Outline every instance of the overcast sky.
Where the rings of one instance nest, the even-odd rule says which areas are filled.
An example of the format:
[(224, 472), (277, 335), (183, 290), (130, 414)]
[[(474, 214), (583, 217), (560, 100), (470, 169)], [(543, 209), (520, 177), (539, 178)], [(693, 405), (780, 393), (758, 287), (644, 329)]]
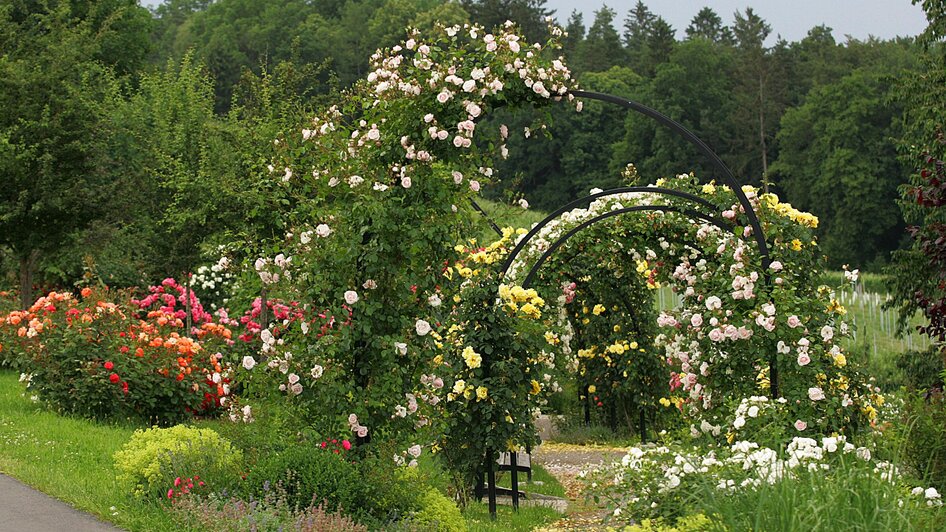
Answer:
[[(788, 41), (797, 41), (804, 37), (810, 28), (820, 24), (825, 24), (833, 29), (835, 38), (844, 42), (846, 34), (858, 39), (865, 39), (871, 35), (882, 38), (918, 35), (927, 25), (922, 9), (911, 4), (910, 0), (650, 0), (644, 2), (652, 11), (665, 18), (677, 32), (678, 38), (683, 38), (685, 29), (694, 15), (704, 6), (712, 7), (723, 19), (726, 24), (731, 24), (734, 12), (750, 6), (772, 26), (772, 43), (779, 34)], [(547, 0), (547, 7), (556, 10), (556, 16), (563, 25), (573, 10), (578, 9), (583, 12), (586, 28), (594, 21), (594, 11), (606, 4), (617, 12), (616, 24), (620, 33), (627, 12), (637, 0)], [(157, 5), (161, 0), (141, 0), (145, 6)]]
[[(703, 7), (707, 6), (715, 10), (726, 24), (731, 24), (735, 10), (743, 11), (748, 5), (772, 26), (772, 42), (778, 33), (788, 41), (796, 41), (804, 38), (810, 28), (822, 24), (830, 26), (837, 41), (844, 41), (846, 34), (858, 39), (865, 39), (871, 35), (882, 38), (917, 35), (927, 26), (923, 11), (907, 0), (644, 0), (651, 11), (663, 17), (677, 32), (678, 38), (683, 38), (685, 30), (693, 16)], [(617, 11), (616, 24), (621, 34), (624, 19), (636, 0), (547, 0), (546, 7), (556, 10), (556, 16), (563, 25), (573, 10), (578, 9), (583, 13), (586, 29), (594, 21), (594, 11), (605, 5)]]

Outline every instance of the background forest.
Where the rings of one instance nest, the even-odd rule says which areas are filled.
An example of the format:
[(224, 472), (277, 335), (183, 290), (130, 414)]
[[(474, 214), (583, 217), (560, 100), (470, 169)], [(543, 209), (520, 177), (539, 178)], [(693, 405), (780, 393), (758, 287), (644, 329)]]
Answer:
[[(101, 282), (122, 286), (140, 285), (193, 270), (220, 246), (235, 241), (264, 243), (280, 234), (268, 166), (272, 139), (366, 74), (367, 58), (379, 47), (393, 46), (407, 28), (474, 21), (492, 27), (512, 17), (532, 40), (545, 39), (547, 16), (554, 15), (567, 27), (564, 55), (585, 89), (624, 96), (656, 108), (691, 129), (715, 149), (743, 183), (765, 186), (796, 207), (819, 216), (818, 234), (829, 265), (879, 270), (907, 240), (897, 187), (908, 182), (913, 167), (897, 154), (909, 141), (902, 117), (920, 103), (904, 82), (925, 72), (922, 47), (911, 38), (837, 42), (828, 26), (815, 26), (802, 41), (766, 43), (779, 22), (762, 20), (750, 7), (737, 13), (730, 27), (709, 7), (696, 12), (680, 41), (673, 27), (638, 1), (624, 21), (604, 7), (588, 22), (579, 14), (550, 13), (543, 0), (277, 0), (169, 0), (151, 11), (130, 0), (6, 0), (0, 7), (0, 262), (3, 284), (20, 287), (22, 301), (31, 301), (33, 288)], [(714, 178), (711, 167), (688, 146), (650, 122), (590, 103), (580, 115), (563, 107), (544, 116), (499, 112), (488, 119), (509, 124), (512, 135), (509, 159), (499, 164), (499, 181), (483, 192), (506, 203), (525, 197), (534, 208), (551, 209), (593, 188), (619, 185), (621, 168), (632, 161), (646, 180), (692, 171), (706, 180)], [(531, 132), (537, 119), (548, 119), (548, 127)]]

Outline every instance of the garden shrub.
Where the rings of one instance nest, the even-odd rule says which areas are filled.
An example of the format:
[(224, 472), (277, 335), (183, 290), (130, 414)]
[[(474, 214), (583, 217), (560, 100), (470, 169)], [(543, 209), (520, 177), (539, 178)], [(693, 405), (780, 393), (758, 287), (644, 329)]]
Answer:
[(916, 397), (906, 402), (904, 415), (906, 429), (901, 441), (903, 462), (910, 467), (924, 480), (941, 490), (946, 490), (946, 403), (941, 392), (928, 398)]
[(298, 444), (264, 458), (253, 467), (247, 475), (244, 492), (248, 496), (259, 498), (278, 485), (290, 506), (305, 507), (311, 504), (323, 504), (328, 511), (341, 511), (352, 516), (361, 523), (381, 524), (398, 519), (417, 509), (419, 494), (414, 483), (405, 481), (404, 474), (390, 459), (370, 456), (357, 460), (347, 441), (334, 440), (320, 444)]
[(942, 389), (943, 385), (942, 373), (944, 369), (943, 355), (939, 348), (932, 345), (929, 349), (922, 351), (916, 351), (912, 350), (901, 353), (896, 360), (896, 365), (902, 374), (906, 385), (914, 390), (924, 392), (937, 387)]
[(52, 292), (40, 298), (28, 310), (11, 312), (0, 318), (0, 341), (10, 337), (9, 331), (16, 330), (13, 343), (20, 369), (25, 373), (28, 390), (56, 411), (92, 418), (138, 418), (156, 424), (169, 425), (193, 415), (213, 412), (229, 392), (229, 369), (222, 360), (222, 354), (232, 342), (229, 329), (211, 320), (191, 294), (194, 321), (191, 331), (185, 328), (184, 289), (168, 278), (158, 287), (152, 287), (152, 295), (142, 301), (131, 299), (125, 293), (84, 288), (79, 299), (68, 293)]
[(210, 490), (225, 489), (237, 478), (244, 462), (242, 452), (212, 430), (181, 425), (168, 428), (153, 428), (135, 431), (131, 438), (114, 456), (119, 481), (130, 486), (133, 493), (138, 496), (158, 494), (171, 498), (167, 491), (174, 488), (176, 478), (190, 478), (201, 477)]
[(411, 523), (420, 530), (435, 532), (466, 532), (467, 528), (466, 523), (458, 507), (454, 502), (434, 488), (429, 488), (419, 499), (420, 510), (412, 516)]

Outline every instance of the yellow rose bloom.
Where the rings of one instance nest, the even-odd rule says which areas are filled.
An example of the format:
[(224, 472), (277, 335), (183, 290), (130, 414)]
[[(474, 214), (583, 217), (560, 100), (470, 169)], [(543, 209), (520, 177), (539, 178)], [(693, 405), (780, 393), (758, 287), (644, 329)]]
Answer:
[(487, 399), (488, 391), (487, 387), (483, 386), (479, 386), (476, 390), (476, 396), (478, 401)]
[(458, 394), (463, 393), (466, 387), (466, 385), (465, 381), (461, 379), (456, 381), (453, 388), (453, 393)]
[(594, 385), (590, 385), (588, 388), (588, 392), (591, 393), (596, 393), (596, 386)]
[(541, 392), (542, 388), (541, 389), (541, 384), (537, 381), (533, 379), (532, 381), (531, 379), (531, 389), (530, 394), (535, 395)]
[(606, 311), (606, 309), (603, 305), (599, 304), (596, 304), (593, 309), (592, 312), (594, 315), (599, 316)]
[(468, 346), (463, 350), (462, 355), (467, 366), (471, 369), (475, 369), (480, 367), (482, 360), (482, 356), (474, 351), (472, 347)]

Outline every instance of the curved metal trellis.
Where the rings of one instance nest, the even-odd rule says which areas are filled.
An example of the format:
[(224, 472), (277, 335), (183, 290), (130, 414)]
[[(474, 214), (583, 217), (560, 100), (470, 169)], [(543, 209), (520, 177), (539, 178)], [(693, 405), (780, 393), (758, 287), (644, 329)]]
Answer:
[(623, 98), (607, 94), (577, 90), (569, 92), (576, 97), (585, 98), (615, 104), (653, 119), (678, 135), (692, 145), (713, 164), (724, 182), (732, 189), (745, 213), (761, 255), (763, 268), (767, 270), (770, 262), (768, 246), (759, 220), (751, 203), (732, 172), (719, 156), (694, 133), (679, 123), (667, 116), (645, 105)]
[(668, 205), (643, 205), (612, 210), (589, 219), (576, 226), (563, 235), (550, 246), (533, 265), (522, 284), (522, 288), (529, 288), (542, 265), (546, 262), (551, 255), (577, 233), (584, 229), (609, 218), (632, 212), (644, 212), (648, 211), (665, 212), (675, 212), (699, 219), (725, 230), (734, 231), (733, 227), (722, 219), (709, 216), (697, 211)]

